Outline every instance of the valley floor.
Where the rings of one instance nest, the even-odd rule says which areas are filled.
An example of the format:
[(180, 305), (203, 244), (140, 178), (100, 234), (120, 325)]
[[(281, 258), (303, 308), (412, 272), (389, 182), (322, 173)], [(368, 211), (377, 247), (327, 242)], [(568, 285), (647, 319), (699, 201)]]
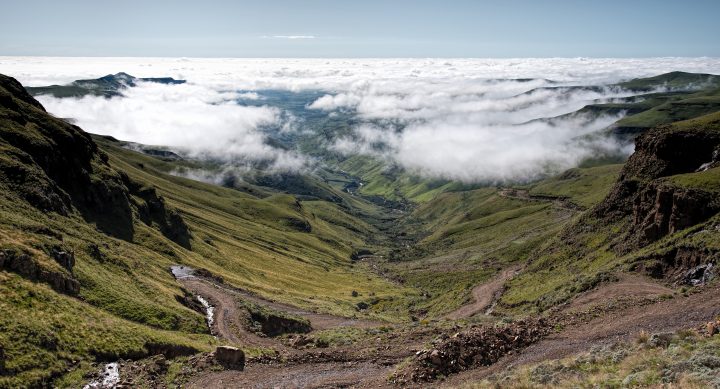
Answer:
[[(292, 387), (350, 387), (365, 388), (394, 387), (400, 383), (393, 376), (415, 353), (443, 335), (457, 331), (453, 325), (435, 323), (430, 325), (398, 326), (387, 332), (368, 332), (351, 344), (342, 346), (299, 348), (291, 343), (292, 338), (273, 338), (255, 335), (243, 329), (243, 325), (236, 322), (238, 298), (248, 298), (247, 294), (239, 294), (207, 279), (194, 277), (179, 280), (184, 286), (211, 301), (216, 307), (216, 322), (214, 327), (220, 339), (230, 344), (264, 348), (266, 354), (249, 359), (244, 370), (215, 370), (211, 368), (188, 371), (183, 386), (194, 388), (247, 387), (259, 388)], [(607, 283), (574, 299), (563, 307), (547, 314), (552, 328), (546, 336), (525, 348), (514, 349), (491, 365), (451, 375), (438, 382), (444, 387), (490, 384), (508, 371), (550, 360), (556, 360), (581, 353), (596, 347), (632, 341), (646, 334), (665, 333), (702, 327), (720, 315), (720, 286), (697, 287), (690, 292), (683, 294), (648, 278), (632, 275), (622, 275), (619, 281)], [(356, 328), (371, 329), (382, 326), (381, 322), (353, 321), (328, 315), (319, 315), (286, 305), (251, 297), (256, 303), (287, 311), (308, 318), (318, 332), (345, 326)], [(498, 277), (479, 286), (475, 290), (486, 290), (490, 295), (478, 295), (481, 299), (453, 312), (453, 318), (468, 317), (485, 314), (477, 309), (480, 301), (485, 309), (488, 304), (487, 298), (496, 294), (498, 281), (514, 274), (518, 268), (508, 268)], [(403, 387), (423, 384), (399, 381)]]

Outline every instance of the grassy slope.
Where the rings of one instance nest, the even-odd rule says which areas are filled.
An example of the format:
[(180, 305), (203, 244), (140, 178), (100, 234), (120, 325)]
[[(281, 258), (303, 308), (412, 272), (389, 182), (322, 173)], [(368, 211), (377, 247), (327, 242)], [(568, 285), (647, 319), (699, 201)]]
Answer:
[[(46, 380), (51, 376), (63, 371), (73, 362), (101, 355), (105, 358), (116, 356), (143, 355), (147, 343), (189, 344), (200, 350), (215, 342), (207, 333), (202, 315), (184, 307), (176, 302), (174, 296), (182, 293), (164, 268), (175, 261), (146, 247), (107, 237), (76, 216), (69, 218), (39, 212), (0, 187), (0, 247), (30, 253), (44, 268), (57, 269), (58, 265), (45, 252), (45, 247), (58, 245), (75, 252), (76, 265), (73, 271), (82, 284), (79, 299), (57, 294), (44, 284), (29, 282), (12, 273), (0, 271), (3, 311), (0, 336), (7, 368), (17, 373), (13, 376), (0, 379), (0, 386), (13, 386)], [(102, 262), (89, 256), (88, 251), (89, 244), (98, 244), (103, 254)], [(148, 228), (148, 240), (165, 241)], [(174, 252), (179, 247), (166, 243), (168, 252)], [(52, 236), (36, 232), (48, 230), (58, 235)]]
[[(152, 344), (184, 345), (197, 350), (205, 350), (216, 341), (209, 335), (202, 315), (181, 305), (175, 298), (183, 293), (169, 271), (169, 266), (178, 263), (207, 268), (224, 277), (229, 284), (250, 289), (262, 295), (306, 307), (350, 316), (356, 314), (352, 290), (387, 298), (405, 294), (406, 290), (377, 276), (365, 266), (350, 263), (350, 253), (378, 230), (332, 203), (320, 201), (297, 202), (293, 196), (272, 191), (264, 192), (262, 198), (237, 191), (164, 174), (175, 167), (165, 162), (117, 147), (107, 139), (102, 146), (109, 155), (110, 167), (124, 171), (140, 185), (156, 187), (169, 206), (177, 208), (190, 226), (192, 250), (188, 250), (171, 241), (151, 226), (135, 221), (132, 242), (111, 237), (101, 232), (75, 211), (66, 216), (38, 210), (19, 197), (13, 183), (0, 180), (0, 249), (29, 254), (42, 268), (75, 277), (82, 284), (77, 298), (58, 294), (45, 284), (32, 282), (0, 269), (0, 291), (4, 315), (0, 321), (0, 348), (5, 375), (0, 378), (0, 387), (18, 387), (46, 382), (79, 363), (145, 355)], [(50, 257), (51, 247), (74, 252), (76, 263), (71, 275)], [(0, 159), (7, 166), (24, 165), (33, 175), (43, 175), (38, 166), (14, 156), (4, 142)], [(392, 307), (393, 311), (373, 309), (370, 315), (394, 321), (407, 317), (407, 309)], [(356, 213), (380, 214), (377, 208), (358, 199), (348, 198)], [(32, 111), (48, 123), (63, 124), (39, 111)], [(16, 121), (1, 124), (6, 131), (15, 131)], [(39, 132), (36, 143), (46, 142)]]
[(546, 361), (536, 365), (522, 368), (480, 382), (462, 386), (462, 388), (483, 388), (500, 386), (510, 388), (537, 388), (551, 386), (557, 388), (598, 387), (616, 388), (627, 387), (667, 387), (698, 388), (717, 387), (720, 382), (720, 337), (707, 338), (690, 331), (680, 331), (674, 335), (667, 346), (651, 344), (646, 337), (641, 337), (634, 343), (620, 343), (609, 347), (595, 348), (577, 356), (560, 360)]
[[(415, 311), (426, 312), (432, 317), (444, 314), (469, 301), (472, 287), (490, 278), (501, 268), (525, 263), (535, 250), (554, 236), (573, 218), (576, 212), (553, 205), (551, 200), (516, 199), (502, 196), (496, 188), (485, 188), (469, 191), (443, 193), (417, 207), (414, 212), (403, 220), (402, 230), (419, 237), (417, 243), (399, 248), (384, 265), (388, 272), (399, 275), (408, 284), (424, 292), (422, 296), (412, 300)], [(576, 203), (591, 206), (600, 201), (609, 190), (616, 178), (620, 167), (616, 165), (573, 170), (567, 179), (550, 178), (529, 186), (531, 193), (536, 190), (546, 195), (567, 198)]]
[[(238, 191), (164, 174), (156, 166), (168, 163), (105, 143), (103, 147), (110, 153), (112, 164), (124, 170), (135, 180), (153, 184), (168, 203), (179, 209), (194, 235), (192, 255), (187, 256), (183, 262), (192, 266), (204, 267), (224, 277), (227, 283), (252, 290), (267, 297), (282, 300), (298, 305), (346, 315), (354, 314), (352, 290), (372, 291), (381, 296), (396, 294), (402, 290), (363, 268), (350, 263), (350, 255), (353, 249), (364, 245), (364, 237), (376, 232), (374, 227), (341, 210), (336, 204), (322, 201), (296, 202), (294, 195), (278, 194), (261, 199)], [(297, 221), (307, 222), (312, 227), (310, 233), (296, 227)]]
[[(178, 165), (118, 147), (114, 142), (100, 141), (113, 167), (126, 171), (135, 181), (156, 187), (168, 204), (178, 209), (192, 230), (192, 252), (182, 248), (151, 228), (138, 223), (135, 242), (130, 243), (103, 235), (76, 215), (67, 218), (34, 210), (0, 184), (0, 248), (13, 248), (33, 253), (45, 267), (59, 267), (44, 251), (49, 245), (60, 244), (75, 252), (77, 260), (75, 272), (82, 285), (80, 299), (57, 295), (42, 284), (34, 284), (2, 271), (2, 296), (21, 296), (4, 303), (24, 314), (3, 318), (5, 363), (21, 372), (19, 377), (43, 379), (64, 369), (70, 361), (92, 360), (96, 354), (88, 345), (97, 345), (104, 355), (140, 354), (149, 342), (183, 343), (201, 350), (213, 341), (205, 332), (202, 316), (178, 304), (174, 297), (182, 293), (166, 269), (175, 262), (206, 268), (223, 276), (229, 284), (255, 291), (262, 295), (310, 308), (346, 315), (355, 315), (353, 289), (374, 298), (371, 316), (399, 321), (409, 313), (426, 312), (431, 317), (439, 316), (468, 301), (471, 287), (493, 275), (500, 268), (534, 258), (523, 275), (511, 281), (503, 300), (504, 313), (516, 313), (529, 307), (545, 307), (561, 301), (594, 284), (605, 273), (632, 260), (631, 256), (619, 258), (609, 251), (609, 236), (624, 226), (599, 226), (578, 236), (579, 245), (566, 244), (555, 235), (577, 217), (574, 212), (554, 206), (549, 202), (501, 197), (495, 188), (472, 189), (456, 183), (420, 180), (402, 172), (386, 172), (378, 161), (356, 156), (341, 166), (366, 181), (361, 193), (415, 201), (421, 204), (389, 232), (415, 237), (415, 241), (392, 252), (392, 261), (381, 260), (380, 267), (406, 281), (402, 286), (377, 276), (366, 263), (351, 264), (349, 257), (353, 249), (364, 245), (390, 254), (380, 223), (387, 227), (393, 219), (383, 219), (383, 210), (362, 199), (340, 193), (343, 205), (318, 200), (296, 202), (294, 196), (264, 189), (258, 196), (169, 175)], [(575, 170), (528, 186), (530, 194), (564, 197), (586, 208), (602, 200), (618, 173), (618, 165)], [(716, 247), (720, 244), (713, 234), (690, 234), (705, 227), (701, 226), (666, 238), (632, 255), (638, 256), (679, 242)], [(41, 317), (36, 320), (66, 342), (59, 346), (42, 338), (17, 343), (4, 334), (27, 333), (35, 310)], [(717, 168), (707, 172), (671, 178), (687, 185), (715, 182)], [(54, 307), (73, 314), (80, 331), (72, 335), (63, 323), (69, 320)], [(88, 247), (96, 243), (100, 248), (103, 260), (92, 257)], [(45, 225), (63, 239), (38, 232)], [(302, 232), (302, 223), (311, 225), (311, 232)], [(544, 254), (537, 258), (533, 254), (541, 249)], [(80, 339), (95, 339), (84, 344)]]
[[(329, 202), (310, 201), (298, 204), (292, 196), (279, 194), (261, 200), (233, 190), (166, 175), (152, 168), (158, 161), (137, 153), (104, 145), (110, 156), (111, 165), (124, 171), (141, 183), (155, 185), (168, 204), (179, 209), (193, 233), (191, 252), (168, 240), (154, 229), (137, 222), (134, 243), (108, 237), (77, 216), (65, 217), (54, 214), (44, 214), (26, 204), (0, 185), (0, 248), (31, 253), (45, 268), (60, 268), (43, 250), (56, 244), (74, 252), (76, 258), (75, 275), (81, 283), (80, 299), (58, 295), (43, 284), (26, 281), (14, 274), (0, 271), (4, 310), (18, 315), (2, 315), (2, 342), (6, 367), (15, 374), (0, 381), (0, 387), (45, 381), (68, 368), (75, 361), (95, 360), (100, 354), (104, 360), (147, 353), (146, 343), (186, 344), (202, 351), (215, 341), (209, 336), (201, 315), (179, 304), (174, 297), (183, 294), (168, 270), (170, 265), (180, 263), (206, 268), (224, 277), (227, 283), (252, 290), (262, 295), (306, 307), (346, 315), (355, 315), (353, 289), (385, 298), (406, 294), (405, 289), (380, 278), (364, 266), (351, 264), (349, 258), (353, 247), (364, 244), (361, 237), (374, 231), (373, 227), (347, 214)], [(390, 320), (401, 320), (408, 312), (399, 306), (389, 311), (372, 310), (374, 315)], [(295, 224), (285, 222), (292, 219), (306, 219), (312, 227), (312, 233), (298, 231)], [(90, 255), (90, 245), (98, 245), (102, 254), (101, 260)], [(61, 340), (47, 340), (46, 332)], [(36, 338), (16, 338), (23, 333)], [(52, 231), (52, 235), (43, 234), (44, 230)]]
[[(658, 241), (643, 248), (619, 256), (613, 249), (613, 245), (619, 236), (627, 230), (629, 221), (618, 221), (611, 225), (591, 217), (584, 218), (582, 222), (569, 225), (562, 233), (549, 240), (532, 259), (526, 271), (508, 283), (508, 289), (501, 299), (502, 306), (509, 312), (527, 311), (531, 309), (544, 309), (567, 300), (578, 293), (591, 288), (601, 281), (610, 277), (612, 272), (625, 270), (633, 263), (655, 254), (666, 252), (672, 248), (682, 246), (689, 249), (693, 247), (715, 249), (720, 248), (720, 235), (711, 232), (720, 219), (717, 215), (706, 222), (664, 237)], [(662, 181), (684, 187), (689, 187), (713, 191), (720, 193), (718, 182), (718, 168), (703, 172), (684, 174), (661, 178)], [(691, 120), (674, 123), (669, 130), (719, 131), (720, 127), (720, 112)]]
[(720, 107), (720, 89), (710, 90), (688, 95), (677, 99), (672, 99), (645, 111), (619, 120), (616, 125), (622, 127), (649, 128), (664, 124), (685, 120), (701, 116), (717, 111)]
[(463, 190), (472, 188), (472, 186), (452, 181), (436, 179), (437, 180), (424, 179), (397, 168), (388, 168), (386, 162), (365, 156), (353, 156), (340, 163), (340, 168), (360, 178), (364, 184), (360, 190), (361, 194), (369, 196), (380, 196), (387, 199), (396, 201), (403, 200), (409, 200), (415, 202), (423, 202), (428, 201), (442, 192)]
[(664, 88), (672, 90), (694, 90), (720, 87), (720, 76), (711, 74), (693, 73), (676, 71), (672, 72), (666, 73), (657, 76), (644, 78), (635, 79), (625, 82), (616, 85), (620, 87), (636, 91), (650, 91), (660, 88)]
[(35, 284), (13, 274), (0, 271), (0, 293), (4, 297), (0, 302), (0, 308), (5, 313), (0, 318), (0, 343), (3, 347), (5, 356), (5, 369), (13, 374), (0, 376), (0, 387), (15, 388), (51, 382), (53, 377), (78, 367), (78, 363), (91, 359), (112, 360), (146, 355), (151, 344), (183, 345), (198, 350), (205, 350), (216, 341), (208, 335), (196, 335), (155, 329), (123, 319), (74, 298), (58, 294), (43, 284)]
[(530, 195), (563, 197), (569, 198), (574, 203), (583, 207), (587, 208), (600, 202), (608, 194), (611, 187), (615, 181), (623, 165), (613, 164), (589, 168), (581, 168), (571, 169), (558, 176), (552, 177), (532, 185), (529, 191)]

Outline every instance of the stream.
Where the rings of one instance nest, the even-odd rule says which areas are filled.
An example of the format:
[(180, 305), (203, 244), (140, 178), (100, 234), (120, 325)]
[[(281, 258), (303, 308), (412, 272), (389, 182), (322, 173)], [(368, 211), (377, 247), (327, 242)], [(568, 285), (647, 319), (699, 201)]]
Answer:
[[(206, 322), (212, 334), (213, 330), (215, 307), (209, 303), (209, 301), (198, 294), (195, 294), (196, 299), (202, 304), (205, 310), (206, 316)], [(195, 269), (187, 266), (179, 265), (175, 265), (170, 267), (170, 269), (174, 277), (178, 280), (184, 279), (197, 278), (193, 273)]]
[(101, 389), (112, 388), (119, 383), (120, 378), (119, 373), (119, 366), (117, 362), (113, 362), (105, 365), (103, 371), (102, 369), (101, 377), (89, 383), (82, 388), (84, 389)]

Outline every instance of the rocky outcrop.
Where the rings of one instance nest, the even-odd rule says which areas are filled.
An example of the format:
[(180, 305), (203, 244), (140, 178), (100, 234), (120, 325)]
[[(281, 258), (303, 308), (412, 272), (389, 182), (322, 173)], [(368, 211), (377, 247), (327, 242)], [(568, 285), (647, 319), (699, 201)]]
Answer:
[(720, 252), (709, 248), (701, 248), (687, 246), (674, 247), (660, 253), (655, 253), (642, 257), (631, 266), (631, 270), (645, 273), (655, 278), (661, 278), (666, 279), (676, 284), (685, 284), (692, 285), (703, 284), (711, 280), (714, 276), (714, 264), (720, 263)]
[(51, 256), (64, 268), (70, 272), (72, 272), (73, 268), (75, 264), (75, 257), (73, 252), (63, 250), (60, 246), (56, 246), (51, 248)]
[(65, 273), (47, 269), (28, 254), (22, 253), (18, 253), (13, 250), (4, 250), (0, 252), (0, 269), (2, 269), (13, 272), (23, 277), (32, 281), (38, 281), (49, 285), (51, 288), (60, 293), (76, 296), (80, 290), (80, 283), (70, 275)]
[(351, 261), (357, 261), (362, 259), (366, 257), (373, 256), (373, 252), (368, 249), (361, 248), (357, 249), (356, 249), (352, 252), (350, 257)]
[(108, 162), (108, 156), (101, 150), (88, 134), (78, 127), (48, 114), (39, 102), (27, 93), (21, 84), (11, 77), (0, 75), (0, 184), (41, 211), (52, 212), (65, 216), (78, 212), (88, 222), (107, 234), (131, 242), (134, 235), (135, 213), (141, 221), (158, 229), (167, 237), (186, 248), (190, 248), (190, 233), (180, 214), (166, 205), (162, 197), (158, 196), (154, 188), (147, 188), (130, 180), (126, 174), (111, 167)]
[(182, 296), (178, 295), (175, 296), (176, 301), (185, 306), (203, 315), (206, 315), (206, 310), (202, 303), (200, 302), (194, 294), (184, 288), (180, 288), (183, 294)]
[(177, 211), (168, 207), (163, 197), (158, 195), (155, 188), (143, 186), (131, 180), (124, 174), (123, 178), (132, 195), (131, 199), (140, 220), (147, 225), (153, 227), (157, 227), (164, 236), (185, 248), (190, 249), (191, 247), (190, 241), (191, 237), (189, 229), (185, 222)]
[(720, 204), (717, 194), (700, 188), (682, 187), (662, 178), (707, 169), (718, 156), (720, 145), (720, 126), (706, 126), (698, 125), (698, 128), (679, 128), (668, 126), (654, 129), (636, 138), (636, 149), (629, 159), (622, 171), (618, 181), (604, 201), (591, 212), (596, 217), (608, 220), (629, 220), (630, 230), (627, 236), (628, 245), (623, 246), (625, 250), (644, 246), (665, 236), (705, 221), (720, 211)]
[(650, 183), (640, 188), (634, 197), (632, 211), (632, 225), (638, 232), (633, 236), (639, 247), (658, 240), (664, 236), (684, 229), (705, 221), (720, 211), (720, 204), (717, 200), (717, 194), (704, 191), (677, 187), (661, 183)]

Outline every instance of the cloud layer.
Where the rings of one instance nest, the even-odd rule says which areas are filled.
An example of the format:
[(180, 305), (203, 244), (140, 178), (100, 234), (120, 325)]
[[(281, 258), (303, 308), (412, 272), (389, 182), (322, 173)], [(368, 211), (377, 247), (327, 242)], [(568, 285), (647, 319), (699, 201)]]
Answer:
[[(535, 120), (571, 113), (590, 103), (607, 101), (627, 95), (619, 90), (564, 89), (570, 85), (599, 85), (676, 70), (720, 74), (720, 59), (702, 58), (609, 59), (281, 59), (37, 58), (0, 57), (0, 71), (32, 86), (57, 84), (124, 71), (139, 77), (169, 76), (189, 80), (185, 85), (144, 84), (128, 90), (125, 98), (40, 99), (49, 111), (59, 116), (75, 118), (88, 131), (112, 135), (125, 140), (183, 148), (193, 154), (239, 161), (261, 161), (275, 169), (296, 170), (307, 162), (303, 155), (267, 145), (264, 129), (270, 127), (286, 131), (298, 130), (291, 114), (273, 106), (240, 106), (236, 99), (263, 102), (262, 89), (326, 91), (307, 108), (332, 115), (338, 110), (357, 116), (361, 123), (350, 135), (333, 141), (329, 147), (345, 154), (371, 154), (424, 176), (450, 178), (469, 182), (529, 179), (549, 171), (556, 171), (577, 165), (583, 159), (601, 152), (627, 150), (607, 139), (588, 135), (611, 124), (617, 117), (562, 119), (551, 123)], [(303, 133), (314, 129), (299, 128)]]
[(235, 104), (237, 99), (257, 99), (256, 94), (221, 91), (194, 84), (168, 85), (153, 83), (141, 83), (134, 87), (123, 90), (125, 96), (109, 99), (89, 95), (81, 99), (40, 96), (40, 100), (47, 110), (57, 116), (73, 118), (80, 126), (91, 132), (113, 136), (119, 139), (150, 145), (168, 146), (197, 158), (218, 159), (235, 164), (250, 164), (262, 162), (267, 168), (281, 170), (296, 170), (303, 167), (305, 160), (301, 155), (267, 145), (265, 134), (260, 130), (267, 126), (282, 127), (289, 125), (279, 109), (266, 106), (254, 107)]

